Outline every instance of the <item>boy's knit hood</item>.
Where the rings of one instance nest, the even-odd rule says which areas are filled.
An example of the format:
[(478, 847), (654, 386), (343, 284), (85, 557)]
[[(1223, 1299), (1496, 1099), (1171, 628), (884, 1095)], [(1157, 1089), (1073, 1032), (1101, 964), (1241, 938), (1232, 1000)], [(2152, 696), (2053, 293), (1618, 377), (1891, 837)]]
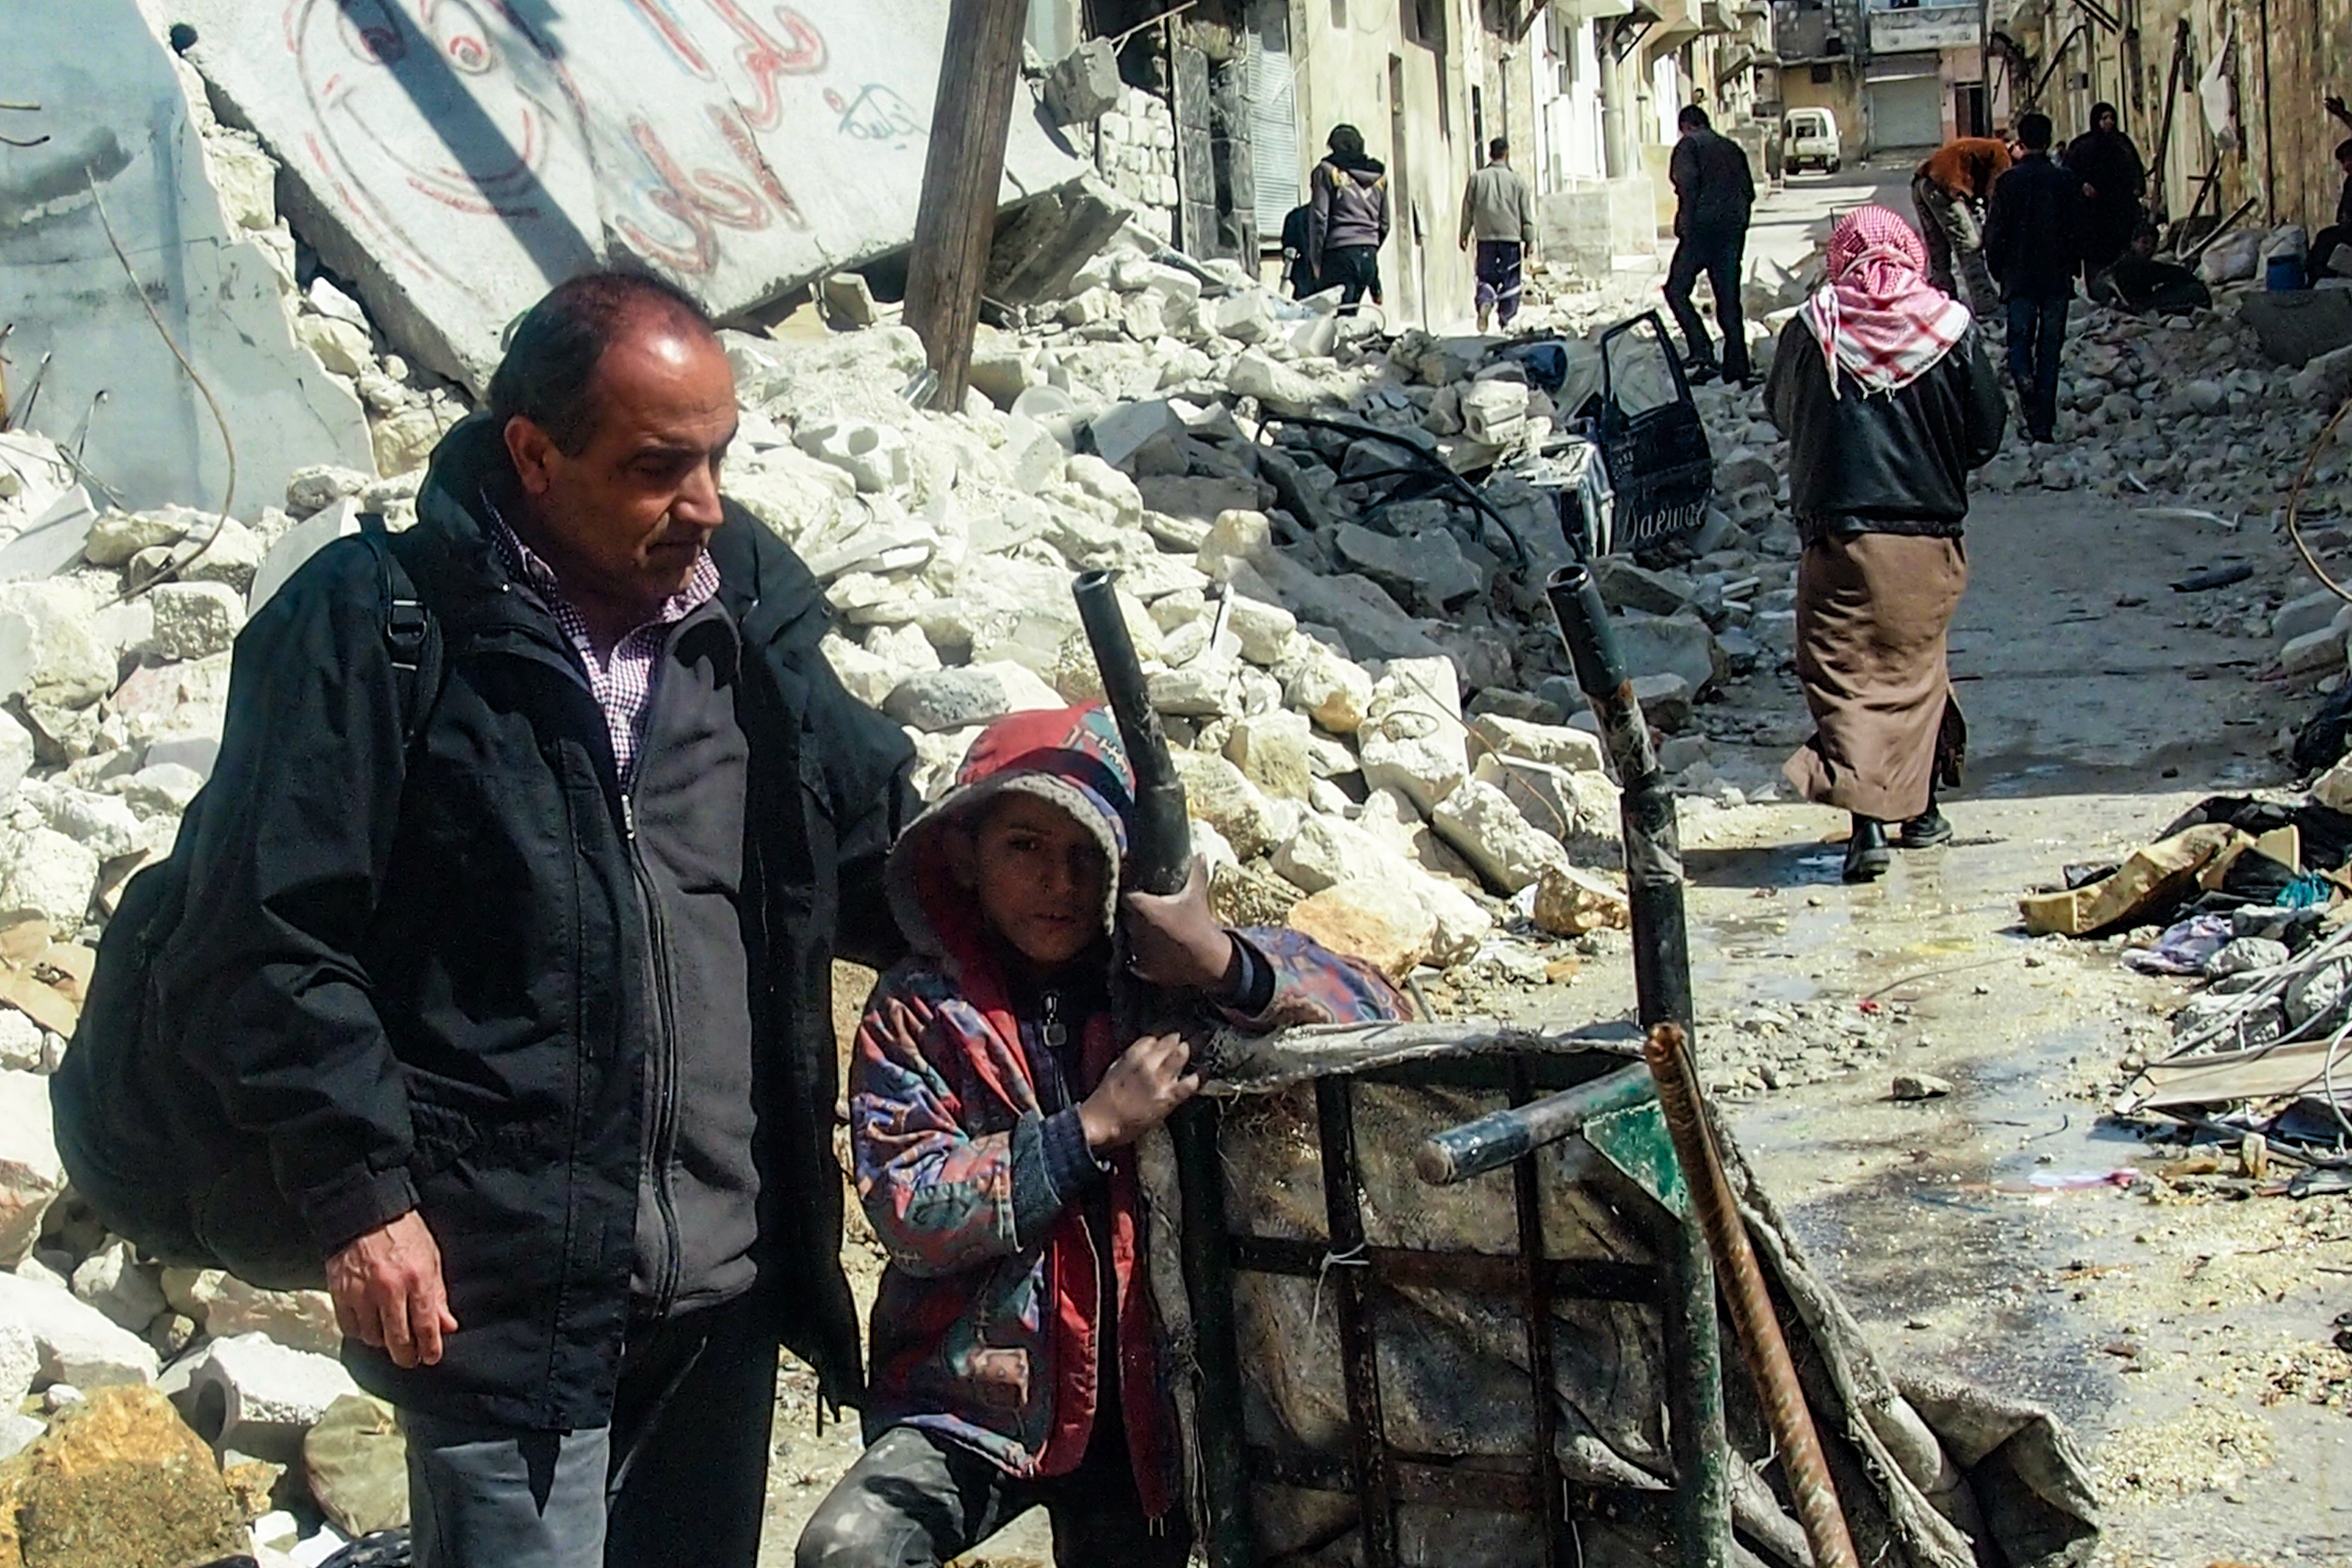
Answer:
[(978, 951), (983, 929), (977, 897), (954, 882), (944, 835), (959, 829), (991, 800), (1008, 791), (1026, 792), (1055, 806), (1096, 834), (1109, 867), (1102, 921), (1104, 933), (1112, 930), (1134, 795), (1134, 776), (1112, 717), (1100, 703), (1069, 708), (1024, 712), (997, 718), (973, 741), (950, 791), (910, 824), (890, 854), (887, 874), (893, 913), (913, 950), (928, 957), (963, 961)]

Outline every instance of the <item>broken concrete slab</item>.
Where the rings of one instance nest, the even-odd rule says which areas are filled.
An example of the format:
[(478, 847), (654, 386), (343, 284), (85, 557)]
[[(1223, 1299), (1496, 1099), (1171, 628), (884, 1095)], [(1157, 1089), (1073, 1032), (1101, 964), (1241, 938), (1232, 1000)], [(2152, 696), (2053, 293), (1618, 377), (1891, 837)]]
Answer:
[[(945, 9), (924, 0), (804, 0), (796, 7), (642, 6), (628, 0), (572, 0), (561, 6), (427, 6), (381, 0), (358, 14), (338, 6), (273, 6), (245, 0), (183, 0), (174, 14), (198, 34), (189, 54), (232, 120), (255, 131), (286, 168), (278, 189), (292, 219), (336, 274), (355, 283), (380, 327), (414, 359), (480, 391), (498, 357), (501, 330), (556, 281), (601, 264), (633, 258), (683, 285), (721, 315), (751, 309), (828, 273), (865, 263), (907, 243), (912, 232), (943, 52)], [(1012, 201), (1074, 183), (1085, 166), (1024, 96), (1007, 148), (1004, 194)]]
[(2265, 355), (2276, 364), (2301, 367), (2312, 359), (2352, 344), (2352, 291), (2330, 289), (2246, 293), (2239, 299), (2239, 318), (2255, 332)]
[[(198, 499), (218, 507), (227, 487), (227, 452), (212, 412), (147, 310), (151, 304), (225, 415), (238, 462), (237, 514), (249, 517), (281, 496), (292, 472), (311, 464), (371, 467), (369, 436), (359, 400), (296, 344), (268, 253), (229, 224), (207, 175), (203, 148), (170, 59), (131, 0), (87, 0), (81, 5), (12, 9), (8, 28), (9, 96), (42, 105), (22, 129), (48, 140), (0, 164), (0, 287), (15, 323), (7, 354), (19, 368), (49, 361), (27, 427), (75, 446), (85, 466), (132, 509)], [(138, 278), (127, 275), (107, 233), (109, 226)], [(246, 4), (254, 20), (275, 28), (279, 19)]]

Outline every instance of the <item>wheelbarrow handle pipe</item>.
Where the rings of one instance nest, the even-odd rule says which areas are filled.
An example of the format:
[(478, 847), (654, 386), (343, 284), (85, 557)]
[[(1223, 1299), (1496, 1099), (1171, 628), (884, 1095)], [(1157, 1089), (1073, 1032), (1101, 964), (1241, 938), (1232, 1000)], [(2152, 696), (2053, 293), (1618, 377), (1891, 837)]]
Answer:
[(1858, 1559), (1839, 1504), (1833, 1478), (1781, 1325), (1701, 1103), (1685, 1031), (1669, 1021), (1650, 1029), (1645, 1053), (1666, 1122), (1764, 1411), (1816, 1568), (1858, 1568)]
[(1159, 717), (1150, 702), (1147, 683), (1114, 588), (1116, 572), (1092, 570), (1078, 577), (1073, 594), (1100, 673), (1106, 699), (1136, 778), (1136, 801), (1124, 886), (1163, 896), (1182, 891), (1192, 871), (1188, 805)]
[(1693, 1018), (1677, 812), (1671, 789), (1657, 764), (1649, 730), (1610, 627), (1607, 611), (1590, 570), (1577, 563), (1553, 573), (1547, 593), (1582, 688), (1592, 707), (1621, 786), (1621, 820), (1626, 865), (1640, 1021), (1645, 1027), (1665, 1021), (1687, 1025)]
[(1499, 1168), (1544, 1146), (1576, 1134), (1590, 1119), (1654, 1100), (1657, 1091), (1647, 1066), (1636, 1063), (1584, 1084), (1487, 1115), (1432, 1135), (1415, 1154), (1415, 1168), (1423, 1180), (1435, 1185), (1453, 1184)]

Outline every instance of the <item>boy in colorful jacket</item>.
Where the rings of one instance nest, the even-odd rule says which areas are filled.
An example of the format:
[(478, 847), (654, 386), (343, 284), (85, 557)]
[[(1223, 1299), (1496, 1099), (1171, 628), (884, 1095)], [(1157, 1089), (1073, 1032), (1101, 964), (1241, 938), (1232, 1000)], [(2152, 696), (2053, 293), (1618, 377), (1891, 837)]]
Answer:
[(874, 1310), (865, 1453), (821, 1504), (797, 1544), (797, 1568), (917, 1568), (959, 1556), (1034, 1506), (1047, 1508), (1060, 1564), (1176, 1568), (1190, 1553), (1173, 1418), (1150, 1295), (1133, 1145), (1197, 1089), (1184, 1039), (1171, 1032), (1123, 1042), (1112, 1032), (1113, 917), (1124, 908), (1131, 970), (1139, 980), (1210, 1006), (1229, 1024), (1250, 1029), (1407, 1017), (1404, 1001), (1376, 972), (1287, 930), (1221, 928), (1209, 913), (1202, 868), (1180, 895), (1118, 894), (1135, 785), (1108, 713), (1092, 705), (1000, 718), (973, 744), (953, 790), (907, 829), (888, 864), (892, 906), (915, 953), (886, 974), (867, 1004), (851, 1070), (852, 1145), (858, 1194), (890, 1258)]

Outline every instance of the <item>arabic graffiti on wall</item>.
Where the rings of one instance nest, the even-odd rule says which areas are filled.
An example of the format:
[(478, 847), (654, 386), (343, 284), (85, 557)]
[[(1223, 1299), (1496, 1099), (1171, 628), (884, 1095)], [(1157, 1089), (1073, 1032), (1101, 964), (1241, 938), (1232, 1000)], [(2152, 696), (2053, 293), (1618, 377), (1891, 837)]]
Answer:
[[(820, 27), (792, 6), (732, 0), (620, 0), (616, 8), (642, 22), (648, 46), (640, 57), (597, 61), (594, 75), (625, 77), (631, 89), (620, 112), (582, 81), (591, 73), (567, 53), (563, 14), (540, 0), (287, 0), (283, 37), (315, 118), (300, 149), (317, 180), (374, 241), (455, 284), (464, 283), (469, 257), (450, 252), (446, 229), (429, 244), (403, 219), (394, 197), (410, 190), (450, 212), (498, 220), (551, 276), (594, 260), (608, 233), (644, 257), (686, 276), (708, 276), (720, 263), (723, 235), (812, 225), (763, 141), (795, 130), (794, 80), (825, 73), (831, 56)], [(846, 145), (919, 139), (923, 132), (903, 96), (884, 83), (822, 90), (824, 117)], [(816, 101), (800, 101), (799, 117), (820, 114)]]

